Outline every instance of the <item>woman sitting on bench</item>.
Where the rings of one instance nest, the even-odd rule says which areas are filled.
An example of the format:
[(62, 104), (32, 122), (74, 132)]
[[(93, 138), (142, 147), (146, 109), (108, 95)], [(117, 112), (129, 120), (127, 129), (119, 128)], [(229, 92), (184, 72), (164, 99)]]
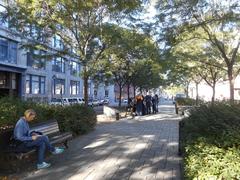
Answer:
[(52, 164), (44, 162), (45, 150), (46, 149), (47, 149), (54, 154), (59, 154), (63, 152), (64, 150), (63, 148), (55, 147), (52, 146), (49, 141), (48, 137), (44, 135), (40, 132), (35, 132), (37, 131), (30, 132), (30, 130), (28, 122), (32, 121), (36, 118), (36, 113), (33, 109), (29, 109), (24, 112), (24, 117), (21, 117), (18, 121), (15, 126), (14, 133), (14, 138), (17, 140), (22, 142), (26, 148), (37, 148), (38, 154), (37, 170), (38, 169), (42, 169), (47, 168)]

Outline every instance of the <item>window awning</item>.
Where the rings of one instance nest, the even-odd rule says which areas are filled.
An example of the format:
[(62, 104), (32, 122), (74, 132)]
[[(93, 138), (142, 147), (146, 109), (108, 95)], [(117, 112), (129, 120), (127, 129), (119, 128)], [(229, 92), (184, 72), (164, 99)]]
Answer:
[(11, 72), (18, 73), (22, 73), (26, 71), (27, 67), (25, 66), (18, 66), (14, 65), (2, 64), (0, 62), (0, 71)]

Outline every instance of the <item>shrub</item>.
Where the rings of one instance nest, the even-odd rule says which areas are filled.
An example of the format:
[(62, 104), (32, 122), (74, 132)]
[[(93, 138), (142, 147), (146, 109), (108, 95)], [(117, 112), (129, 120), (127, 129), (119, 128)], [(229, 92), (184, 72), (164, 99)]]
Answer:
[(61, 129), (63, 131), (71, 131), (75, 134), (83, 134), (93, 129), (96, 124), (96, 115), (93, 109), (89, 107), (81, 106), (83, 105), (76, 105), (67, 106), (62, 108), (63, 107), (58, 107), (58, 109), (56, 112), (55, 117), (58, 121)]
[[(176, 97), (176, 101), (178, 105), (183, 106), (192, 106), (196, 105), (196, 100), (195, 99), (187, 98), (178, 97), (177, 99)], [(205, 102), (203, 100), (199, 99), (198, 102), (198, 104), (202, 104)]]
[(198, 108), (193, 109), (190, 113), (189, 117), (184, 119), (181, 123), (180, 129), (181, 137), (181, 144), (183, 148), (184, 155), (185, 169), (185, 173), (186, 179), (192, 179), (196, 178), (201, 179), (207, 179), (211, 178), (216, 179), (239, 179), (240, 171), (240, 167), (239, 163), (240, 157), (240, 153), (239, 149), (240, 145), (240, 116), (239, 118), (240, 106), (238, 105), (230, 105), (227, 103), (219, 103), (213, 106), (209, 105), (203, 105)]
[(36, 123), (48, 120), (53, 119), (53, 116), (54, 108), (50, 106), (27, 101), (23, 101), (19, 99), (13, 98), (5, 97), (0, 99), (0, 126), (13, 126), (20, 117), (22, 117), (26, 109), (30, 109), (30, 108), (35, 110), (37, 114), (36, 119), (33, 123)]
[(80, 105), (64, 106), (66, 107), (58, 106), (52, 106), (45, 104), (41, 104), (33, 102), (27, 101), (23, 101), (19, 99), (7, 98), (0, 98), (0, 129), (13, 128), (19, 118), (23, 116), (25, 110), (30, 108), (35, 110), (37, 114), (36, 119), (31, 123), (37, 123), (47, 121), (54, 119), (58, 121), (61, 131), (71, 131), (75, 134), (81, 134), (85, 133), (94, 128), (96, 121), (96, 115), (92, 108), (85, 107)]
[(196, 103), (194, 102), (197, 102), (193, 99), (189, 98), (184, 98), (178, 97), (180, 98), (176, 98), (176, 103), (179, 105), (195, 105)]

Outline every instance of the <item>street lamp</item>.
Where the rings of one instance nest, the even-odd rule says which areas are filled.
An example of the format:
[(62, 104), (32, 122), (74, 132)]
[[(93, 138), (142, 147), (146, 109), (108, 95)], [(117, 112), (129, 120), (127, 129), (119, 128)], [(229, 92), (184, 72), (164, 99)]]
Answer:
[(62, 96), (63, 92), (62, 91), (62, 83), (61, 86), (60, 93), (61, 97), (60, 95), (62, 107), (64, 105)]
[(51, 85), (52, 89), (51, 92), (52, 90), (52, 100), (55, 93), (55, 83), (56, 75), (53, 75), (52, 78), (52, 87)]

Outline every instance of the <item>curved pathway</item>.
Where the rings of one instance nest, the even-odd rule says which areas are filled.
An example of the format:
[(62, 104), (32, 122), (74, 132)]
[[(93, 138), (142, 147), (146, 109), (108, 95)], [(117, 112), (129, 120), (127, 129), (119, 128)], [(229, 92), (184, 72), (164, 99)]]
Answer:
[(49, 156), (48, 161), (52, 163), (52, 166), (48, 169), (36, 171), (23, 175), (20, 179), (26, 179), (63, 180), (67, 179), (74, 180), (112, 180), (117, 179), (122, 180), (129, 179), (133, 180), (138, 179), (147, 179), (151, 180), (156, 179), (180, 179), (180, 159), (177, 154), (178, 152), (178, 124), (179, 118), (174, 113), (173, 105), (161, 105), (159, 114), (140, 117), (136, 117), (133, 119), (125, 119), (111, 123), (99, 124), (94, 131), (86, 135), (76, 138), (69, 143), (69, 149), (62, 154), (55, 156)]

